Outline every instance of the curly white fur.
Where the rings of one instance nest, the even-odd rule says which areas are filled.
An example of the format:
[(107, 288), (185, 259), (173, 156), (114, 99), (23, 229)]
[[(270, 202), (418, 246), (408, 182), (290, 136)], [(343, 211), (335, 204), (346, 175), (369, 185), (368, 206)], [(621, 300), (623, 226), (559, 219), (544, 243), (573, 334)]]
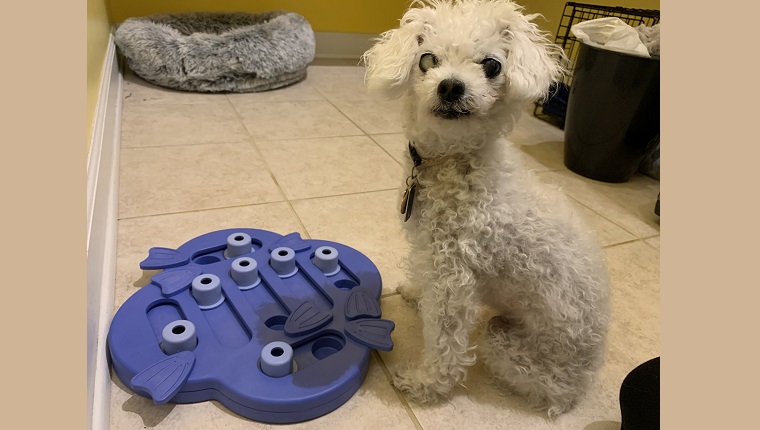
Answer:
[[(400, 28), (386, 32), (364, 56), (369, 91), (404, 101), (404, 132), (423, 158), (440, 162), (420, 170), (412, 218), (406, 224), (412, 247), (408, 267), (408, 283), (399, 289), (404, 297), (417, 302), (423, 323), (424, 345), (421, 362), (397, 369), (394, 384), (415, 401), (430, 402), (449, 394), (453, 386), (463, 382), (478, 353), (485, 359), (486, 368), (497, 383), (527, 397), (534, 406), (545, 409), (551, 418), (571, 408), (589, 387), (603, 360), (609, 316), (609, 283), (602, 251), (578, 218), (573, 215), (563, 194), (547, 187), (521, 166), (519, 151), (503, 138), (514, 126), (526, 104), (546, 95), (551, 82), (561, 76), (560, 53), (519, 6), (509, 1), (484, 0), (415, 2), (402, 18)], [(482, 305), (490, 306), (501, 314), (489, 322), (486, 346), (480, 352), (470, 337), (476, 326)], [(448, 104), (439, 95), (439, 86), (444, 79), (458, 79), (465, 88), (460, 98)], [(496, 59), (502, 66), (497, 76), (487, 77), (482, 63), (485, 58)], [(437, 58), (436, 66), (423, 71), (419, 66), (421, 56), (428, 52)], [(435, 113), (443, 107), (469, 113), (450, 120)]]

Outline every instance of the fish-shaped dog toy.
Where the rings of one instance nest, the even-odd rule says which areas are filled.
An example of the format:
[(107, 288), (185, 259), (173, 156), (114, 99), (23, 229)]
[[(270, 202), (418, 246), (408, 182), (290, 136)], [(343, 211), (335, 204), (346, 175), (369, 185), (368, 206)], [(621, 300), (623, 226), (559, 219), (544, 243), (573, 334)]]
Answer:
[(391, 334), (395, 326), (392, 321), (381, 319), (380, 298), (382, 283), (378, 268), (363, 253), (339, 243), (301, 238), (297, 232), (284, 236), (264, 230), (240, 228), (211, 232), (193, 239), (176, 249), (152, 248), (140, 267), (145, 270), (162, 270), (122, 305), (113, 318), (108, 335), (108, 350), (115, 373), (129, 388), (159, 404), (217, 400), (229, 409), (247, 418), (268, 423), (288, 423), (304, 421), (329, 413), (347, 401), (358, 390), (368, 371), (371, 348), (389, 352), (393, 346)]

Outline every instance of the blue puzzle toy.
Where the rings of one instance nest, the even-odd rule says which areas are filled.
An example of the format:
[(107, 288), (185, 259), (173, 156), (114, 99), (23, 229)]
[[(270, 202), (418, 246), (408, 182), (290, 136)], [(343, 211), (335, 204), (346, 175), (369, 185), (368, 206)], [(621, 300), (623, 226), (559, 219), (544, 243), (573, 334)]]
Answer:
[(140, 267), (146, 270), (163, 269), (121, 306), (112, 321), (108, 337), (108, 350), (115, 373), (130, 389), (153, 400), (156, 404), (197, 402), (214, 399), (235, 412), (250, 419), (272, 423), (290, 423), (308, 420), (328, 413), (342, 405), (358, 390), (368, 371), (371, 348), (388, 351), (394, 347), (390, 335), (395, 323), (380, 318), (381, 277), (375, 265), (363, 254), (345, 245), (319, 240), (304, 240), (296, 232), (286, 236), (258, 229), (232, 229), (208, 233), (193, 239), (176, 249), (152, 248)]

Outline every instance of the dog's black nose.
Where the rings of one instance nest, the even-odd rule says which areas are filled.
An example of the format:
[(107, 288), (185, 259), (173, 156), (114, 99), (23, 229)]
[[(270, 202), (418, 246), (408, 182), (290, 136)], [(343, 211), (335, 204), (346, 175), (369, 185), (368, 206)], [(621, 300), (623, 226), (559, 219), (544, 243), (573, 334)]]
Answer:
[(439, 96), (443, 101), (450, 102), (455, 102), (461, 98), (465, 91), (465, 84), (461, 81), (457, 79), (450, 78), (442, 81), (439, 83), (437, 91)]

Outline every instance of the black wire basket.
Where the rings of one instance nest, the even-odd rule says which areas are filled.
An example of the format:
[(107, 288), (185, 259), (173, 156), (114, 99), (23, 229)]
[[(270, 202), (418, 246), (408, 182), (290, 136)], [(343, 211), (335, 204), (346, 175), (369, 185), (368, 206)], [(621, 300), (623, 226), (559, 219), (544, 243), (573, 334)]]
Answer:
[(572, 83), (573, 67), (578, 54), (580, 43), (572, 34), (570, 30), (573, 25), (584, 21), (607, 17), (617, 17), (629, 25), (635, 27), (643, 24), (649, 27), (658, 24), (660, 20), (660, 10), (654, 10), (595, 5), (571, 2), (566, 2), (555, 38), (555, 44), (562, 48), (566, 57), (563, 63), (567, 73), (560, 82), (553, 84), (550, 90), (550, 97), (542, 102), (536, 102), (534, 108), (534, 116), (547, 122), (553, 123), (564, 130), (566, 109)]

